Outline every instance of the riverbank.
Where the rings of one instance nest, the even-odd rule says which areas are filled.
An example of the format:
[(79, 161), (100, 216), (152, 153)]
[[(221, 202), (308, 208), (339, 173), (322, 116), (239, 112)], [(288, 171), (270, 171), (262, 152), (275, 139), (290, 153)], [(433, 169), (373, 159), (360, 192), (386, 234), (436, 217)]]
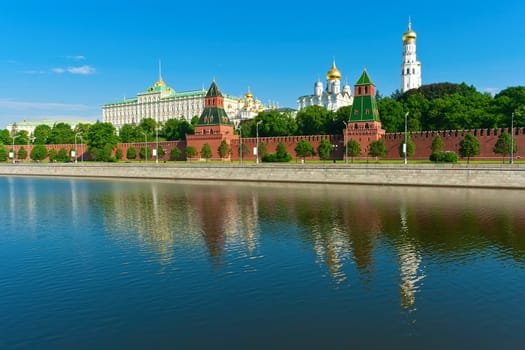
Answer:
[(453, 187), (494, 188), (525, 189), (525, 167), (520, 165), (452, 165), (448, 164), (430, 165), (390, 165), (374, 164), (358, 165), (354, 164), (342, 165), (323, 164), (319, 165), (287, 164), (283, 165), (265, 164), (256, 165), (252, 164), (241, 166), (237, 163), (224, 164), (143, 164), (118, 163), (114, 164), (86, 163), (48, 164), (12, 164), (8, 163), (0, 165), (0, 176), (45, 176), (142, 179), (187, 180), (226, 181), (307, 183), (374, 185)]

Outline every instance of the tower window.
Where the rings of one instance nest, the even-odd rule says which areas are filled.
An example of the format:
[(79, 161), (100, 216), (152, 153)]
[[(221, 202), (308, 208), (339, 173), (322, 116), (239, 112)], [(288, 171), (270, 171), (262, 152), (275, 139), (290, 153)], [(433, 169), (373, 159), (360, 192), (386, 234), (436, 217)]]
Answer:
[(407, 67), (406, 74), (410, 74), (410, 69), (408, 68)]
[(364, 87), (365, 91), (365, 94), (368, 94), (368, 86), (366, 86)]

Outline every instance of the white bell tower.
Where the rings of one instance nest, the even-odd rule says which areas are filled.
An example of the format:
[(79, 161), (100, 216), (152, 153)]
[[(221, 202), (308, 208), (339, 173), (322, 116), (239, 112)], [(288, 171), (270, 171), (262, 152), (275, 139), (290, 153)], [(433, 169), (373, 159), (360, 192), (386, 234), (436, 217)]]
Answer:
[(405, 92), (409, 90), (418, 88), (422, 85), (421, 72), (421, 63), (416, 58), (416, 33), (412, 30), (410, 18), (409, 17), (408, 26), (408, 30), (404, 34), (402, 38), (403, 40), (403, 60), (401, 66), (401, 92)]

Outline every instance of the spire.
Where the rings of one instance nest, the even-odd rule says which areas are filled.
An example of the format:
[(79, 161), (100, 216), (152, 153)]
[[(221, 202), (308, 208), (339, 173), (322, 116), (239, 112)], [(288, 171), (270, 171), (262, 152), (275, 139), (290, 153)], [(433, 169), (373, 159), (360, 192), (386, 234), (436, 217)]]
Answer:
[(160, 86), (166, 86), (165, 82), (163, 80), (161, 72), (161, 61), (159, 58), (159, 78), (157, 82), (156, 81), (155, 86), (159, 87)]
[(411, 27), (411, 18), (409, 15), (408, 20), (408, 30), (411, 31), (412, 30)]

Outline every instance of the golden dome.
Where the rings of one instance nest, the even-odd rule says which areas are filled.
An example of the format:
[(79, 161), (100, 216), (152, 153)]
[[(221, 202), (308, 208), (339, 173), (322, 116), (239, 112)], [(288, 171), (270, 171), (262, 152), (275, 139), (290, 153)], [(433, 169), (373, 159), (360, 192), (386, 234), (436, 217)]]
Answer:
[(402, 36), (404, 42), (411, 41), (415, 41), (417, 36), (415, 32), (413, 31), (411, 27), (411, 22), (409, 18), (408, 26), (408, 30), (403, 34), (403, 38)]
[(245, 95), (245, 99), (252, 99), (253, 97), (252, 92), (251, 94), (250, 90), (248, 90)]
[(335, 59), (334, 61), (331, 68), (327, 73), (326, 79), (329, 80), (340, 80), (342, 76), (340, 71), (336, 68)]
[(158, 81), (155, 84), (156, 87), (162, 86), (166, 86), (166, 85), (161, 76), (160, 76)]

